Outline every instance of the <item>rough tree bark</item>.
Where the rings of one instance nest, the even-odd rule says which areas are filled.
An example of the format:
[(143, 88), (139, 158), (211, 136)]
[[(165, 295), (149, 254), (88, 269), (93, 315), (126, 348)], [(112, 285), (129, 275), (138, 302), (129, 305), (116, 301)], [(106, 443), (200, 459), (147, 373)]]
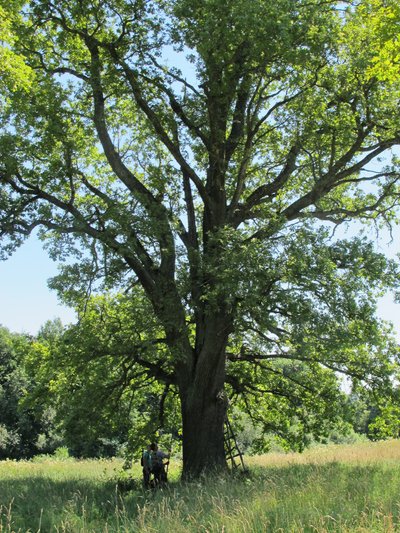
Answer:
[(226, 469), (226, 461), (224, 447), (224, 426), (227, 410), (227, 398), (224, 390), (226, 357), (225, 352), (229, 334), (229, 318), (221, 316), (209, 316), (204, 344), (199, 354), (193, 352), (192, 367), (187, 374), (183, 376), (179, 389), (181, 402), (183, 433), (183, 451), (184, 477), (195, 477), (206, 471)]

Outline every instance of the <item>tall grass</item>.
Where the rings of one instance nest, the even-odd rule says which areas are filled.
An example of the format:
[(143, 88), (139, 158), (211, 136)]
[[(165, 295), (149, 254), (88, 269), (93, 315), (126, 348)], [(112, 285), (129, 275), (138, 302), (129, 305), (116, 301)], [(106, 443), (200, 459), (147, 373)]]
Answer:
[(333, 531), (347, 533), (400, 531), (400, 441), (381, 443), (320, 447), (302, 454), (272, 454), (248, 459), (249, 474), (201, 480), (195, 483), (178, 483), (179, 465), (174, 465), (171, 481), (167, 489), (144, 493), (140, 486), (140, 470), (137, 465), (133, 470), (136, 480), (128, 491), (125, 485), (117, 482), (122, 463), (118, 461), (64, 461), (20, 462), (6, 461), (0, 463), (0, 532), (88, 532), (199, 533), (317, 532), (321, 533)]

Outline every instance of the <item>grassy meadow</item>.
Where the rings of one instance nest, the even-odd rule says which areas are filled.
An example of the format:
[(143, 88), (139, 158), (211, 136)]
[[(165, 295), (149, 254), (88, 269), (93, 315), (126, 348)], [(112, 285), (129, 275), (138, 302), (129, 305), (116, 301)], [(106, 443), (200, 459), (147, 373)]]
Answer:
[(131, 473), (135, 479), (129, 489), (119, 482), (122, 461), (95, 460), (85, 461), (43, 459), (29, 462), (0, 461), (0, 532), (91, 532), (198, 533), (319, 532), (400, 532), (400, 440), (376, 443), (318, 447), (301, 454), (271, 454), (247, 459), (249, 475), (231, 475), (215, 480), (205, 478), (202, 482), (179, 484), (179, 464), (172, 464), (169, 488), (152, 492), (143, 492), (140, 483), (140, 466), (134, 466)]

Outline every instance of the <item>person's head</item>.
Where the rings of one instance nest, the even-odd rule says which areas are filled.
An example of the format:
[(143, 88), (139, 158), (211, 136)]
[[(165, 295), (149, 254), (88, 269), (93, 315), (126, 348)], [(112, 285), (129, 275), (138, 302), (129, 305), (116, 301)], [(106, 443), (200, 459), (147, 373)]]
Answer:
[(158, 447), (156, 443), (154, 442), (152, 443), (151, 443), (150, 447), (152, 451), (157, 451)]

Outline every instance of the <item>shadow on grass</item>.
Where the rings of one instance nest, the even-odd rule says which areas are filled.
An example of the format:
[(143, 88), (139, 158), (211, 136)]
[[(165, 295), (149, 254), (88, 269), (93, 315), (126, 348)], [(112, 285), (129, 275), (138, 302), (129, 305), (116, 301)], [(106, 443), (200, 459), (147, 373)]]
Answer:
[[(106, 523), (118, 521), (118, 514), (124, 507), (124, 498), (127, 493), (126, 489), (119, 486), (116, 480), (89, 480), (85, 479), (57, 480), (44, 476), (37, 475), (29, 477), (5, 480), (0, 480), (0, 532), (2, 526), (7, 532), (6, 525), (11, 525), (13, 531), (30, 529), (37, 532), (40, 526), (40, 531), (56, 531), (56, 526), (61, 531), (75, 531), (95, 523), (102, 524), (101, 531)], [(131, 486), (129, 492), (130, 500), (134, 501), (135, 507), (145, 500), (145, 495), (141, 489), (140, 483), (135, 481)]]

